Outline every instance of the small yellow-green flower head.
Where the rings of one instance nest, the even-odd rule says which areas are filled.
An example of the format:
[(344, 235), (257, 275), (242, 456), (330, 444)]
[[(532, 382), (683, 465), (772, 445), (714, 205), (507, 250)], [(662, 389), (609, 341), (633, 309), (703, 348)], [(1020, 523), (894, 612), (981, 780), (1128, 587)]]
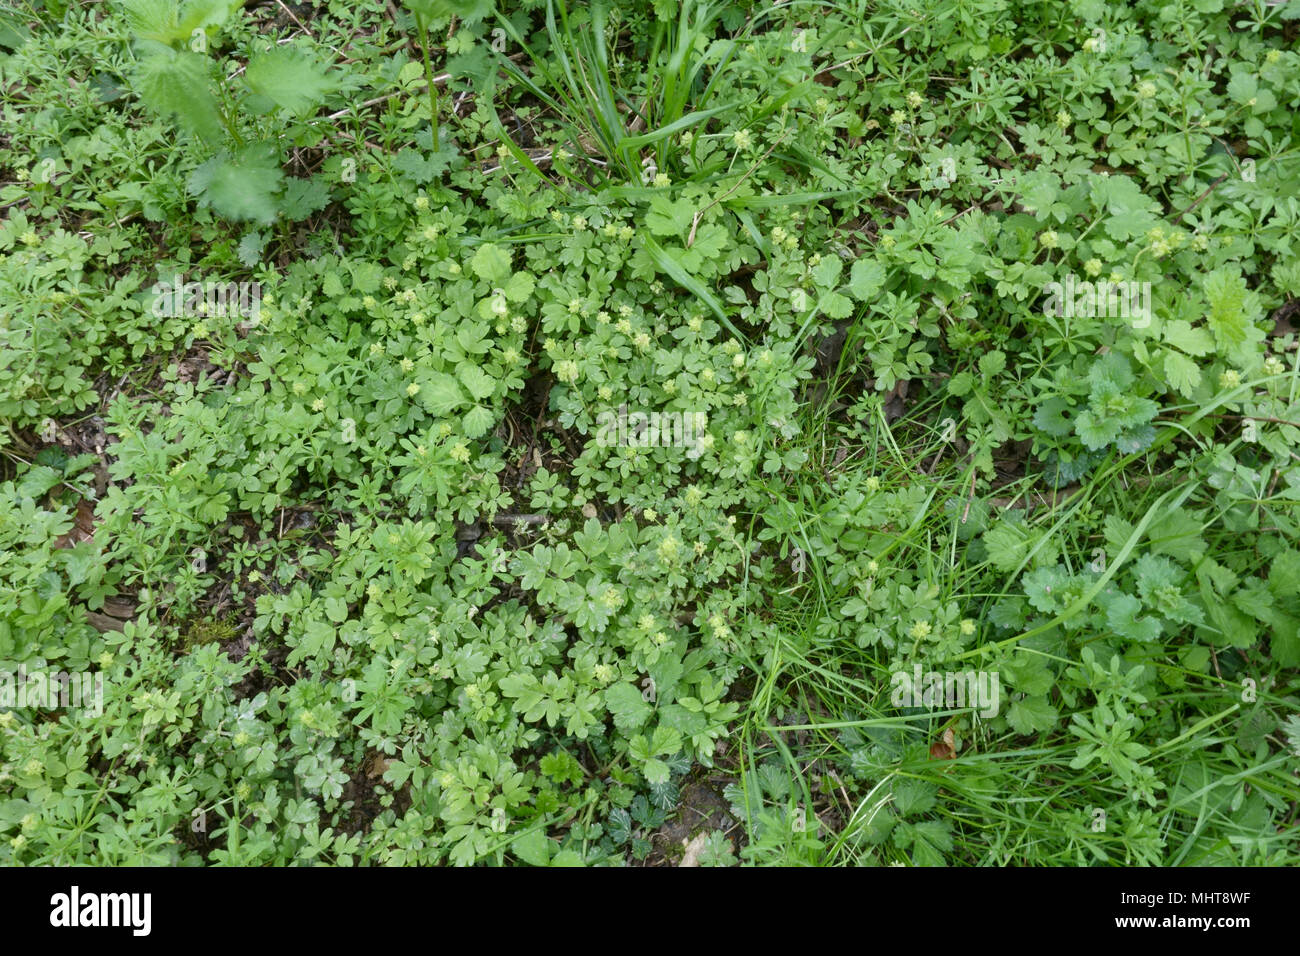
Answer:
[(924, 98), (919, 92), (912, 90), (907, 93), (906, 98), (907, 105), (914, 110), (919, 109), (924, 102)]
[(1038, 240), (1041, 246), (1047, 249), (1056, 249), (1059, 245), (1059, 236), (1057, 232), (1053, 230), (1046, 230), (1039, 235)]
[(410, 397), (414, 397), (420, 392), (420, 385), (417, 383), (412, 382), (406, 386), (406, 394)]
[(962, 620), (959, 625), (960, 633), (964, 636), (970, 636), (974, 634), (976, 630), (976, 625), (974, 620), (968, 618)]
[(1099, 275), (1103, 268), (1103, 264), (1100, 259), (1094, 257), (1087, 260), (1084, 264), (1084, 269), (1087, 275), (1094, 277)]
[(576, 382), (579, 376), (579, 368), (576, 362), (570, 359), (566, 359), (555, 363), (554, 370), (556, 378), (563, 382), (570, 383)]
[(1157, 92), (1156, 84), (1149, 80), (1141, 82), (1138, 86), (1137, 91), (1140, 98), (1145, 99), (1149, 99), (1155, 96)]
[(1236, 389), (1241, 383), (1240, 375), (1235, 369), (1227, 369), (1219, 376), (1219, 388), (1226, 390)]
[(745, 150), (750, 148), (753, 144), (752, 137), (748, 130), (741, 129), (735, 131), (732, 136), (733, 143), (737, 149)]
[(657, 547), (657, 551), (660, 558), (666, 562), (672, 561), (679, 554), (680, 542), (671, 534), (667, 534)]
[(917, 621), (912, 626), (909, 633), (911, 637), (918, 640), (926, 638), (930, 634), (932, 629), (930, 623), (926, 621)]

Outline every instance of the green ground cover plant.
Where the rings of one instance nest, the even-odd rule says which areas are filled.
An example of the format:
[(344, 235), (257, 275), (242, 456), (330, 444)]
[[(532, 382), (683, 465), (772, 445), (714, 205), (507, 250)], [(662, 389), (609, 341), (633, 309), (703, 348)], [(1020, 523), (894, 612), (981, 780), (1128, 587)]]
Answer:
[(231, 0), (19, 0), (0, 15), (0, 865), (1295, 865), (1300, 862), (1300, 371), (1294, 320), (1300, 309), (1300, 5), (1218, 0), (877, 0), (246, 2)]

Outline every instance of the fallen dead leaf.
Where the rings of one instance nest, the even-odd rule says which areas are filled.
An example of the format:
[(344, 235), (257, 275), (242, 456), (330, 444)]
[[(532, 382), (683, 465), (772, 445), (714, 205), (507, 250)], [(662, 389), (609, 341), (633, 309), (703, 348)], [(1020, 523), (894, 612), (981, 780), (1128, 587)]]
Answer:
[(948, 727), (943, 733), (941, 738), (930, 745), (930, 759), (941, 760), (948, 760), (955, 759), (957, 750), (953, 729)]
[(707, 832), (701, 832), (689, 841), (682, 841), (685, 849), (682, 859), (678, 866), (682, 867), (699, 867), (698, 858), (707, 842)]

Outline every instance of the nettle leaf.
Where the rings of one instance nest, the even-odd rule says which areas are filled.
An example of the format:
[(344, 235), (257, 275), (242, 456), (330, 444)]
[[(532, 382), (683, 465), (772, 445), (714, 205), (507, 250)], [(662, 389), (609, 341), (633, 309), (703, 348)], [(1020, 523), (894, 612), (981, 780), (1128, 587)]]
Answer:
[(453, 16), (467, 24), (473, 23), (483, 19), (491, 14), (495, 7), (493, 0), (402, 0), (402, 5), (426, 22), (448, 20)]
[(189, 42), (196, 30), (218, 27), (223, 23), (237, 4), (237, 0), (190, 0), (180, 7), (175, 0), (125, 0), (123, 8), (129, 29), (137, 39), (171, 46)]
[(330, 189), (326, 181), (321, 176), (314, 176), (309, 179), (291, 178), (286, 180), (284, 192), (280, 202), (280, 211), (288, 219), (295, 222), (302, 221), (314, 213), (326, 207), (330, 201)]
[(179, 28), (179, 12), (176, 0), (126, 0), (122, 5), (128, 27), (132, 34), (139, 39), (170, 45), (188, 37), (188, 32), (181, 32)]
[(188, 51), (178, 52), (159, 52), (139, 62), (136, 82), (137, 93), (146, 107), (165, 118), (175, 117), (183, 128), (209, 142), (221, 141), (223, 132), (218, 102), (210, 86), (210, 61), (202, 55)]
[(244, 82), (253, 92), (266, 97), (287, 111), (300, 115), (319, 105), (327, 93), (334, 89), (335, 83), (327, 76), (325, 67), (316, 62), (315, 58), (295, 44), (284, 44), (254, 55), (249, 61), (244, 76)]
[(277, 162), (274, 148), (270, 144), (256, 143), (234, 154), (223, 153), (198, 167), (191, 176), (187, 185), (190, 193), (199, 196), (199, 206), (210, 208), (225, 218), (238, 221), (251, 220), (267, 225), (273, 222), (278, 210), (278, 194), (283, 185), (284, 175)]

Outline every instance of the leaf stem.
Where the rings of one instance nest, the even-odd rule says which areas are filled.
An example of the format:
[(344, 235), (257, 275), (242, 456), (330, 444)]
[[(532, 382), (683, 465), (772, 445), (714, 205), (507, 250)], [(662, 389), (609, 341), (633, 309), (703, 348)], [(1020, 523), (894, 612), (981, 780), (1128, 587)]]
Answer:
[(433, 152), (438, 153), (439, 147), (438, 91), (434, 80), (429, 51), (429, 46), (427, 26), (423, 17), (418, 15), (415, 19), (423, 57), (424, 70), (429, 92), (431, 113), (432, 137)]

